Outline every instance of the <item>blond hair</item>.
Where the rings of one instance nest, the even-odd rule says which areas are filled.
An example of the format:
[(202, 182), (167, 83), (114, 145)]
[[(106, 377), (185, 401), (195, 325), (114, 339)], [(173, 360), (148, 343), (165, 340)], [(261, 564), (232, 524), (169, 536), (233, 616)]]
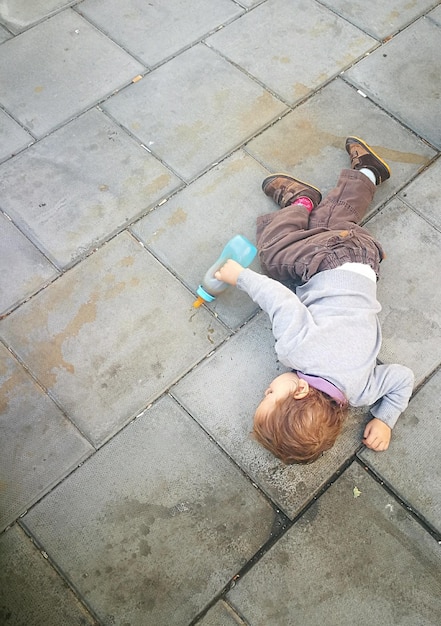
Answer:
[(325, 451), (331, 448), (340, 432), (348, 410), (346, 406), (341, 406), (331, 398), (317, 389), (310, 387), (308, 395), (300, 399), (296, 399), (291, 395), (277, 402), (272, 410), (268, 411), (257, 407), (254, 419), (253, 437), (260, 443), (286, 464), (313, 462)]

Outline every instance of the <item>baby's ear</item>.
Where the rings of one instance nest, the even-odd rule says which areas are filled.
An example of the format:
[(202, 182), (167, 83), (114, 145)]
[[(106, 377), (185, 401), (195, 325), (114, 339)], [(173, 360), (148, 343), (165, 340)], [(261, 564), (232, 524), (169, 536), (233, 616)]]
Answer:
[(302, 379), (299, 379), (297, 388), (294, 394), (294, 397), (296, 400), (305, 398), (309, 393), (310, 388), (308, 382)]

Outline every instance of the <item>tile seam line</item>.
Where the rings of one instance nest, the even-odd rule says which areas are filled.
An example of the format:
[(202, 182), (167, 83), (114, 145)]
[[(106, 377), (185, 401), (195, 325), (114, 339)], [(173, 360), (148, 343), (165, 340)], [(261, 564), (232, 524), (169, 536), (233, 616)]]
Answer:
[(4, 158), (0, 161), (0, 164), (8, 160), (17, 154), (21, 153), (22, 151), (27, 149), (37, 141), (37, 137), (30, 130), (26, 128), (24, 124), (17, 119), (6, 107), (4, 104), (0, 103), (0, 110), (9, 118), (19, 126), (25, 132), (30, 136), (28, 144), (22, 148), (17, 150), (17, 152), (13, 154), (8, 157)]
[[(145, 67), (146, 71), (142, 74), (143, 78), (169, 61), (178, 57), (184, 52), (200, 44), (201, 44), (215, 53), (269, 93), (275, 98), (291, 110), (302, 104), (312, 97), (321, 89), (350, 69), (359, 62), (363, 60), (367, 55), (371, 54), (381, 47), (383, 43), (376, 40), (377, 45), (373, 46), (372, 50), (364, 54), (321, 84), (309, 94), (293, 104), (288, 103), (282, 96), (277, 94), (257, 78), (250, 74), (243, 68), (207, 42), (206, 39), (213, 34), (224, 28), (223, 25), (211, 31), (187, 47), (179, 51), (170, 57), (155, 66), (149, 67), (141, 60), (136, 57), (111, 38), (97, 26), (77, 10), (77, 5), (70, 5), (62, 8), (54, 14), (45, 17), (42, 21), (50, 19), (65, 10), (71, 9), (89, 24), (98, 32), (107, 38), (114, 44), (136, 61)], [(17, 121), (7, 108), (1, 107), (12, 119), (35, 139), (30, 145), (24, 148), (2, 162), (4, 162), (21, 153), (29, 147), (51, 135), (58, 130), (62, 128), (93, 108), (98, 107), (112, 97), (131, 86), (133, 83), (133, 77), (130, 81), (106, 95), (67, 120), (61, 123), (40, 137), (35, 136), (26, 126)], [(233, 20), (233, 22), (248, 13), (244, 13)], [(251, 8), (250, 11), (257, 9), (261, 4)], [(115, 122), (114, 118), (107, 114)], [(120, 123), (120, 127), (126, 130)], [(174, 172), (180, 179), (180, 176)], [(129, 134), (134, 137), (130, 132)]]
[(423, 389), (426, 385), (428, 383), (441, 371), (441, 362), (439, 362), (439, 364), (433, 368), (433, 369), (421, 382), (414, 390), (411, 396), (411, 400), (413, 400), (419, 394), (420, 394)]
[(5, 22), (0, 21), (0, 25), (4, 28), (11, 34), (13, 38), (18, 36), (24, 33), (41, 24), (62, 12), (68, 9), (74, 9), (75, 5), (82, 2), (84, 0), (72, 0), (64, 5), (58, 8), (53, 9), (47, 14), (28, 25), (22, 30), (16, 33), (9, 29)]
[(248, 70), (231, 59), (209, 42), (204, 41), (203, 44), (227, 62), (244, 75), (262, 88), (274, 98), (289, 108), (289, 112), (294, 110), (305, 103), (313, 97), (320, 91), (360, 62), (367, 56), (373, 53), (382, 45), (377, 41), (370, 51), (364, 53), (344, 67), (339, 69), (328, 78), (315, 87), (311, 88), (310, 92), (300, 98), (293, 103), (288, 102), (282, 95), (275, 92), (272, 88), (268, 86), (256, 76), (248, 72)]
[(430, 141), (421, 135), (415, 130), (409, 126), (407, 122), (396, 115), (387, 109), (373, 98), (369, 93), (365, 93), (362, 87), (352, 82), (344, 75), (350, 68), (341, 73), (340, 77), (346, 85), (352, 88), (356, 92), (360, 92), (364, 94), (364, 99), (366, 99), (389, 117), (396, 122), (408, 132), (426, 145), (439, 155), (441, 152), (441, 148), (439, 148), (434, 144), (430, 143)]
[(422, 529), (427, 533), (441, 546), (441, 530), (436, 529), (413, 505), (404, 498), (394, 489), (393, 485), (383, 478), (380, 473), (377, 472), (369, 462), (364, 460), (358, 456), (359, 452), (356, 456), (355, 460), (376, 483), (381, 487), (411, 516), (413, 520), (417, 522)]
[(42, 542), (34, 535), (29, 527), (19, 519), (16, 523), (40, 554), (53, 570), (57, 576), (65, 583), (79, 603), (95, 621), (97, 625), (104, 626), (104, 623), (99, 617), (80, 592), (61, 567), (57, 564), (55, 560), (46, 549)]
[(71, 8), (97, 31), (147, 69), (146, 75), (159, 68), (178, 57), (183, 53), (204, 42), (204, 40), (239, 19), (248, 12), (244, 9), (243, 13), (228, 20), (201, 35), (191, 43), (185, 45), (177, 51), (156, 63), (150, 65), (132, 52), (127, 49), (123, 44), (117, 41), (108, 33), (104, 30), (92, 19), (81, 12), (81, 8), (82, 0), (74, 6), (68, 7), (64, 7), (64, 9)]
[[(34, 141), (30, 144), (31, 146), (45, 138), (51, 135), (93, 108), (97, 107), (108, 99), (132, 85), (134, 76), (126, 81), (122, 81), (121, 86), (116, 88), (111, 92), (98, 99), (93, 101), (91, 105), (87, 106), (78, 113), (61, 122), (53, 128), (48, 131), (41, 136), (37, 135), (25, 125), (17, 120), (11, 112), (1, 103), (0, 108), (12, 118), (23, 129), (30, 134)], [(126, 51), (121, 45), (114, 41), (76, 10), (74, 6), (65, 6), (56, 13), (45, 18), (41, 21), (46, 21), (51, 19), (64, 11), (72, 11), (99, 34), (103, 36), (132, 59), (144, 67), (145, 71), (141, 74), (143, 78), (151, 72), (150, 68), (143, 62), (139, 60), (132, 54)], [(17, 152), (18, 155), (30, 146), (28, 146)], [(28, 31), (23, 31), (23, 33), (18, 33), (14, 38)], [(7, 161), (15, 155), (15, 154), (5, 160)], [(12, 41), (12, 38), (4, 42)], [(27, 30), (31, 30), (34, 26)]]
[(167, 388), (163, 390), (142, 408), (130, 416), (121, 427), (111, 433), (99, 443), (96, 444), (87, 437), (80, 429), (69, 417), (64, 410), (44, 387), (35, 377), (32, 372), (14, 351), (4, 344), (3, 340), (0, 336), (0, 341), (5, 347), (16, 359), (23, 367), (27, 373), (38, 386), (56, 405), (62, 413), (65, 418), (71, 423), (92, 448), (81, 461), (77, 462), (70, 470), (70, 471), (56, 482), (21, 513), (2, 531), (0, 531), (0, 535), (17, 522), (68, 479), (83, 466), (87, 463), (99, 452), (107, 446), (118, 436), (131, 426), (151, 408), (166, 396), (170, 397), (201, 429), (217, 446), (223, 453), (224, 451), (214, 439), (171, 393), (171, 389), (175, 386), (187, 375), (213, 354), (220, 347), (230, 339), (232, 335), (228, 335), (219, 345), (206, 355), (202, 356), (200, 360), (193, 364), (190, 369), (174, 379)]
[(425, 213), (407, 199), (407, 194), (403, 193), (409, 185), (416, 181), (417, 178), (438, 161), (441, 161), (441, 154), (438, 154), (419, 172), (403, 185), (396, 193), (393, 197), (398, 199), (400, 201), (410, 210), (424, 221), (428, 226), (436, 231), (441, 233), (441, 226), (430, 220)]
[[(155, 253), (151, 248), (147, 245), (134, 233), (129, 229), (127, 229), (129, 236), (157, 261), (168, 273), (172, 275), (175, 280), (183, 287), (192, 298), (196, 298), (197, 296), (196, 292), (197, 286), (196, 284), (194, 288), (194, 291), (186, 285), (175, 270), (164, 263)], [(210, 314), (213, 319), (222, 326), (224, 330), (228, 332), (228, 338), (224, 339), (219, 345), (221, 345), (228, 339), (236, 333), (235, 329), (231, 328), (220, 318), (216, 316), (213, 310), (208, 307), (204, 307)], [(248, 319), (241, 327), (247, 323)], [(216, 350), (218, 346), (212, 349)], [(175, 384), (175, 381), (169, 388)], [(211, 349), (208, 353), (212, 353)], [(191, 311), (192, 314), (194, 311)], [(201, 361), (198, 361), (199, 364)]]
[(429, 221), (424, 213), (419, 213), (417, 209), (406, 200), (402, 192), (421, 175), (439, 159), (441, 155), (436, 155), (419, 171), (418, 171), (407, 180), (389, 197), (382, 202), (364, 218), (361, 220), (360, 225), (369, 227), (369, 222), (380, 214), (380, 212), (384, 210), (391, 201), (398, 200), (404, 204), (405, 204), (407, 208), (420, 217), (427, 223), (429, 227), (434, 228), (434, 230), (441, 232), (441, 228)]
[(269, 505), (273, 509), (274, 513), (280, 514), (287, 519), (286, 520), (290, 521), (290, 518), (284, 507), (274, 500), (253, 478), (230, 454), (217, 440), (203, 424), (196, 419), (186, 406), (182, 404), (180, 400), (175, 396), (173, 390), (171, 389), (166, 393), (185, 413), (199, 428), (209, 440), (231, 464), (246, 480), (250, 485), (254, 489), (258, 492)]
[[(152, 149), (145, 145), (141, 139), (108, 111), (101, 108), (101, 104), (96, 105), (96, 108), (106, 116), (110, 121), (116, 125), (127, 135), (131, 138), (143, 149), (150, 154), (168, 170), (172, 173), (182, 182), (183, 186), (188, 187), (237, 152), (244, 149), (247, 144), (292, 111), (287, 106), (286, 110), (277, 114), (260, 128), (241, 140), (224, 154), (218, 156), (216, 160), (204, 166), (202, 170), (186, 179)], [(155, 203), (149, 210), (154, 210), (167, 201), (176, 194), (183, 190), (181, 187), (166, 196), (166, 200), (162, 198)], [(135, 219), (136, 222), (144, 216), (140, 216)], [(252, 158), (257, 159), (248, 153)]]
[[(237, 581), (250, 572), (253, 568), (278, 542), (304, 515), (314, 503), (322, 497), (356, 460), (356, 452), (344, 461), (336, 471), (330, 476), (316, 493), (299, 511), (291, 520), (287, 515), (288, 522), (279, 529), (278, 533), (268, 539), (265, 543), (237, 572), (224, 587), (198, 615), (190, 622), (189, 626), (195, 626), (202, 617), (220, 600), (225, 598), (229, 591), (235, 587)], [(227, 603), (232, 605), (236, 613), (240, 614), (235, 605), (227, 601)]]
[(203, 424), (198, 421), (184, 404), (176, 396), (171, 387), (167, 393), (178, 405), (196, 424), (208, 438), (239, 471), (246, 479), (264, 498), (274, 509), (279, 511), (288, 521), (290, 526), (296, 522), (312, 504), (322, 496), (328, 489), (353, 462), (360, 447), (358, 445), (355, 452), (345, 459), (340, 465), (329, 477), (325, 478), (322, 484), (304, 505), (300, 509), (294, 516), (290, 516), (285, 507), (277, 501), (260, 485), (256, 481), (239, 462), (234, 459), (227, 450), (218, 442), (216, 438)]
[[(29, 367), (13, 348), (6, 341), (0, 332), (0, 344), (4, 346), (6, 350), (10, 353), (15, 360), (23, 369), (27, 375), (45, 396), (47, 396), (55, 405), (62, 415), (70, 424), (93, 449), (92, 456), (97, 449), (94, 444), (80, 428), (70, 417), (62, 406), (54, 396), (50, 390), (46, 388)], [(73, 471), (77, 468), (73, 468)]]
[[(90, 257), (102, 249), (115, 238), (121, 235), (125, 232), (151, 254), (155, 256), (151, 251), (130, 229), (151, 212), (169, 200), (174, 195), (182, 191), (184, 187), (180, 187), (176, 191), (162, 199), (155, 205), (149, 207), (130, 222), (123, 225), (111, 232), (106, 234), (104, 239), (91, 245), (87, 251), (81, 254), (71, 262), (59, 267), (55, 265), (42, 249), (35, 244), (12, 218), (4, 211), (0, 207), (0, 212), (4, 214), (24, 237), (26, 237), (33, 247), (44, 256), (57, 272), (57, 275), (45, 282), (43, 286), (39, 288), (33, 293), (8, 308), (4, 313), (0, 314), (0, 321), (6, 318), (46, 289), (59, 280), (70, 271), (76, 268)], [(168, 272), (169, 268), (156, 257), (155, 257)], [(181, 284), (184, 283), (178, 279)]]
[(411, 26), (422, 18), (430, 17), (428, 14), (437, 7), (439, 6), (439, 2), (434, 2), (433, 6), (425, 10), (417, 16), (412, 18), (404, 25), (400, 27), (389, 35), (379, 40), (377, 36), (363, 29), (352, 21), (349, 18), (339, 14), (336, 9), (327, 5), (320, 0), (315, 0), (316, 3), (329, 11), (370, 37), (375, 39), (382, 45), (387, 43), (396, 36)]
[[(19, 225), (14, 218), (10, 216), (8, 212), (2, 208), (0, 199), (0, 212), (23, 236), (45, 259), (58, 274), (61, 270), (55, 264), (48, 255), (45, 250), (38, 247), (32, 240), (26, 231), (21, 229)], [(49, 279), (45, 285), (53, 281)], [(0, 313), (0, 320), (2, 319), (2, 315)], [(1, 172), (1, 164), (0, 166), (0, 174)]]

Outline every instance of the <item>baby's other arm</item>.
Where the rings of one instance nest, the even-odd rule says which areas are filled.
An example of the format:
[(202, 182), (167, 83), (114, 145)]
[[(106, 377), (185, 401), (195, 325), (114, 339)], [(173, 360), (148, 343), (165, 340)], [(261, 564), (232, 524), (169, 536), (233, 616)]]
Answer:
[[(400, 415), (407, 407), (413, 389), (414, 379), (414, 374), (409, 368), (402, 365), (394, 364), (384, 364), (376, 366), (371, 384), (371, 391), (375, 391), (377, 399), (370, 409), (371, 414), (383, 422), (392, 429)], [(368, 401), (369, 405), (372, 400)]]
[(363, 442), (367, 447), (376, 451), (386, 451), (389, 446), (392, 431), (389, 426), (377, 418), (373, 418), (366, 426), (364, 433)]

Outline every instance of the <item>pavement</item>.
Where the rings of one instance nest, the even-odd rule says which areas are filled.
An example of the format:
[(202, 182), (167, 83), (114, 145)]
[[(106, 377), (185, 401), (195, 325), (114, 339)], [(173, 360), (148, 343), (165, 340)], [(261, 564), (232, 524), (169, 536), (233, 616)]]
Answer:
[[(439, 447), (441, 424), (441, 281), (441, 203), (438, 185), (441, 177), (441, 1), (256, 0), (108, 0), (12, 2), (0, 1), (0, 446), (0, 623), (8, 625), (241, 626), (428, 626), (441, 624), (441, 469)], [(369, 407), (355, 408), (334, 448), (310, 466), (285, 466), (250, 437), (254, 409), (270, 380), (285, 369), (277, 361), (268, 317), (244, 294), (232, 288), (199, 310), (192, 307), (199, 281), (230, 237), (240, 232), (254, 241), (256, 216), (278, 208), (261, 191), (261, 180), (271, 172), (285, 170), (329, 192), (348, 159), (343, 145), (348, 134), (362, 137), (390, 164), (393, 177), (378, 189), (365, 223), (387, 250), (379, 286), (383, 343), (379, 360), (411, 366), (417, 383), (410, 404), (395, 427), (389, 451), (375, 454), (360, 443)]]

